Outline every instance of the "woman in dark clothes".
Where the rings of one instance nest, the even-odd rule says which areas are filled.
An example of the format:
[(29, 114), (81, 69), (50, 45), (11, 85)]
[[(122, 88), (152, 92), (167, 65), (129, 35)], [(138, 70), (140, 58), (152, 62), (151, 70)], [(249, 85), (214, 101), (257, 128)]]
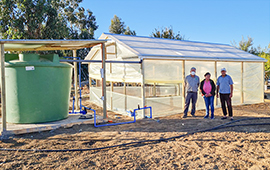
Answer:
[(211, 108), (211, 119), (214, 119), (214, 98), (215, 94), (216, 86), (213, 80), (210, 79), (211, 75), (208, 71), (204, 76), (205, 78), (205, 79), (201, 81), (200, 86), (200, 90), (203, 96), (205, 102), (206, 110), (206, 114), (204, 118), (209, 118), (209, 105)]

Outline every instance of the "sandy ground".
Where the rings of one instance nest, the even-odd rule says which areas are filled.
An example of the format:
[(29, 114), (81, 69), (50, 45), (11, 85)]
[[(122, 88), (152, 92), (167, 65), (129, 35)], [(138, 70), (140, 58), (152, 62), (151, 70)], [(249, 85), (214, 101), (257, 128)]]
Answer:
[[(178, 139), (166, 141), (144, 143), (95, 151), (75, 152), (53, 152), (49, 153), (27, 152), (14, 152), (0, 151), (0, 165), (1, 169), (104, 169), (255, 169), (270, 169), (270, 126), (250, 126), (227, 128), (203, 133), (199, 133)], [(208, 119), (203, 119), (204, 111), (196, 111), (197, 117), (189, 117), (185, 119), (181, 118), (182, 114), (175, 115), (156, 119), (148, 119), (140, 120), (133, 124), (96, 128), (92, 125), (77, 125), (67, 129), (61, 128), (51, 131), (14, 136), (8, 140), (4, 141), (0, 141), (0, 146), (6, 148), (33, 149), (61, 149), (84, 148), (93, 148), (151, 139), (160, 139), (179, 135), (199, 130), (207, 129), (231, 121), (229, 120), (221, 120), (221, 109), (216, 109), (216, 119), (212, 120)], [(270, 103), (259, 104), (233, 107), (235, 120), (249, 117), (270, 117)], [(239, 124), (248, 123), (257, 123), (270, 122), (270, 120), (248, 120), (250, 121), (238, 122)], [(118, 121), (125, 121), (131, 118), (122, 117), (119, 120), (113, 113), (109, 113), (111, 120)], [(101, 115), (101, 108), (95, 107)], [(86, 105), (93, 105), (90, 103), (83, 103)]]

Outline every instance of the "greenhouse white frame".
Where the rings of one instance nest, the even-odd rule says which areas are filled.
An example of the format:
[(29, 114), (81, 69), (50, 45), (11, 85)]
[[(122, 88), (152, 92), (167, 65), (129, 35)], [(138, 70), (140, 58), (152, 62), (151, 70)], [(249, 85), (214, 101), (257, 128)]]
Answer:
[[(191, 67), (197, 67), (197, 74), (202, 81), (205, 72), (211, 72), (212, 78), (215, 82), (220, 74), (220, 69), (225, 67), (228, 73), (232, 78), (234, 82), (234, 90), (233, 105), (250, 104), (264, 102), (264, 65), (265, 59), (259, 57), (243, 51), (229, 45), (223, 44), (166, 39), (148, 37), (123, 35), (104, 33), (100, 37), (100, 39), (106, 39), (106, 60), (127, 61), (141, 61), (141, 64), (120, 63), (116, 64), (112, 63), (106, 63), (106, 80), (107, 84), (106, 101), (108, 109), (124, 114), (129, 113), (127, 112), (139, 106), (152, 106), (153, 110), (153, 116), (157, 117), (180, 113), (183, 111), (185, 96), (184, 78), (188, 75)], [(98, 86), (101, 79), (100, 70), (102, 66), (100, 63), (84, 63), (89, 65), (89, 78), (96, 80), (97, 84), (95, 87), (90, 82), (90, 100), (101, 106), (103, 105), (102, 94), (102, 88)], [(102, 59), (101, 46), (97, 45), (91, 49), (85, 60), (98, 60)], [(198, 97), (197, 109), (205, 109), (202, 97)], [(220, 108), (219, 101), (215, 98), (215, 106)], [(143, 117), (148, 113), (141, 112), (138, 117)], [(118, 82), (117, 87), (114, 82)], [(126, 86), (128, 84), (133, 86)]]

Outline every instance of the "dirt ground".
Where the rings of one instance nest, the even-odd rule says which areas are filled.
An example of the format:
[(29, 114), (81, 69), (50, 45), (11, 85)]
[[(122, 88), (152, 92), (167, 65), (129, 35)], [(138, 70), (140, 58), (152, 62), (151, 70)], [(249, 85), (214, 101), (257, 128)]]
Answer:
[[(105, 169), (251, 169), (255, 170), (260, 169), (270, 169), (270, 126), (262, 125), (264, 126), (252, 126), (234, 127), (216, 130), (210, 132), (200, 133), (173, 140), (158, 142), (153, 142), (137, 144), (95, 151), (57, 152), (44, 153), (34, 152), (0, 151), (0, 165), (1, 169)], [(67, 129), (61, 128), (51, 131), (14, 136), (8, 140), (0, 141), (0, 148), (39, 149), (62, 149), (85, 148), (94, 148), (126, 143), (136, 141), (155, 139), (161, 139), (179, 135), (199, 130), (207, 129), (231, 121), (229, 120), (221, 120), (221, 108), (215, 110), (215, 120), (203, 119), (204, 111), (196, 111), (197, 117), (189, 117), (185, 119), (181, 118), (182, 114), (173, 115), (157, 119), (147, 119), (139, 120), (133, 124), (96, 128), (92, 125), (77, 125)], [(257, 104), (233, 107), (235, 120), (254, 117), (270, 117), (270, 103)], [(110, 119), (116, 122), (125, 121), (130, 118), (122, 117), (117, 119), (113, 113), (109, 113)], [(270, 120), (247, 120), (237, 124), (250, 123), (269, 123)], [(101, 115), (101, 108), (95, 107)], [(93, 105), (89, 102), (84, 105)]]

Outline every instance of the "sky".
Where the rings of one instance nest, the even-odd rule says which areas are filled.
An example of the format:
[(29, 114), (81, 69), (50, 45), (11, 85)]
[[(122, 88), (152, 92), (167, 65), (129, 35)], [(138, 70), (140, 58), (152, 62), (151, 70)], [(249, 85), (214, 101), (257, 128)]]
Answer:
[(209, 42), (226, 44), (230, 44), (234, 41), (238, 42), (242, 39), (242, 35), (246, 40), (248, 36), (253, 38), (254, 47), (260, 46), (263, 48), (267, 46), (270, 42), (270, 0), (83, 0), (81, 6), (92, 11), (97, 23), (100, 27), (95, 32), (95, 38), (98, 38), (104, 32), (108, 33), (110, 24), (114, 14), (121, 18), (125, 25), (130, 27), (131, 30), (135, 30), (137, 35), (142, 36), (148, 36), (157, 28), (172, 27), (175, 33), (180, 32), (181, 35), (184, 35), (187, 40), (194, 41)]

